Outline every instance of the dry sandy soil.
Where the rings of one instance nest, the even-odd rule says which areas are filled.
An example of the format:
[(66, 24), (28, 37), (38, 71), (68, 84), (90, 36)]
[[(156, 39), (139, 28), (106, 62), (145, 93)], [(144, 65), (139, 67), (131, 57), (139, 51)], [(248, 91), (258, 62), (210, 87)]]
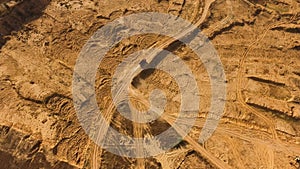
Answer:
[[(168, 168), (172, 169), (197, 168), (270, 168), (300, 168), (294, 159), (300, 152), (300, 0), (126, 0), (28, 0), (18, 1), (0, 0), (0, 155), (0, 168), (7, 169), (22, 168), (125, 168)], [(166, 49), (181, 57), (192, 70), (199, 85), (201, 99), (199, 115), (197, 122), (187, 137), (175, 147), (163, 154), (145, 159), (136, 159), (117, 156), (96, 145), (85, 133), (78, 121), (72, 99), (72, 76), (77, 57), (83, 46), (96, 30), (108, 23), (122, 16), (149, 11), (154, 11), (179, 16), (197, 25), (211, 41), (217, 50), (225, 69), (227, 88), (227, 95), (225, 112), (214, 135), (203, 144), (196, 143), (209, 109), (210, 83), (207, 73), (202, 63), (188, 47), (179, 43), (167, 44)], [(135, 124), (121, 116), (115, 109), (103, 112), (112, 126), (120, 132), (131, 136), (156, 135), (169, 128), (175, 118), (180, 105), (178, 98), (179, 90), (173, 78), (161, 71), (145, 70), (134, 79), (130, 88), (134, 105), (141, 110), (147, 108), (149, 93), (154, 87), (166, 91), (168, 102), (164, 113), (166, 118), (161, 118), (150, 124)], [(134, 52), (154, 46), (161, 46), (169, 37), (150, 34), (125, 39), (108, 52), (97, 73), (96, 90), (100, 109), (106, 110), (111, 101), (110, 90), (113, 71), (123, 59)]]

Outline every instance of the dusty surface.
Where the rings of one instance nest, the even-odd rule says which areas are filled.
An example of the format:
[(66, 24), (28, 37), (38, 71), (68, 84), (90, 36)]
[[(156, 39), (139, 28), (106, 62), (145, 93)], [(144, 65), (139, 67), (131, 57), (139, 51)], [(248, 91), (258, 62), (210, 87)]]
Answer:
[[(294, 159), (300, 152), (300, 0), (270, 0), (266, 1), (246, 0), (172, 0), (146, 1), (134, 0), (130, 1), (114, 0), (95, 1), (91, 0), (51, 0), (25, 0), (17, 2), (6, 0), (0, 0), (0, 48), (0, 168), (114, 168), (248, 168), (299, 168)], [(84, 44), (97, 29), (120, 16), (147, 11), (154, 11), (173, 14), (195, 23), (212, 42), (217, 50), (224, 66), (227, 79), (227, 98), (225, 114), (213, 136), (203, 145), (198, 144), (197, 140), (205, 119), (209, 106), (210, 89), (208, 76), (203, 65), (188, 47), (175, 43), (170, 45), (167, 37), (149, 35), (127, 38), (110, 51), (99, 68), (96, 82), (99, 106), (105, 110), (111, 102), (110, 89), (112, 74), (117, 65), (129, 54), (153, 45), (162, 46), (181, 57), (192, 70), (200, 87), (201, 104), (197, 123), (189, 135), (180, 144), (164, 154), (146, 159), (134, 159), (117, 156), (102, 149), (90, 140), (79, 124), (73, 106), (71, 89), (73, 69), (78, 55)], [(178, 87), (173, 78), (161, 71), (144, 71), (133, 80), (131, 88), (132, 101), (140, 110), (148, 107), (147, 99), (152, 88), (160, 88), (166, 92), (168, 101), (163, 117), (151, 124), (135, 124), (124, 118), (114, 109), (103, 112), (114, 128), (123, 133), (137, 137), (145, 135), (156, 135), (167, 129), (174, 120), (180, 104)]]

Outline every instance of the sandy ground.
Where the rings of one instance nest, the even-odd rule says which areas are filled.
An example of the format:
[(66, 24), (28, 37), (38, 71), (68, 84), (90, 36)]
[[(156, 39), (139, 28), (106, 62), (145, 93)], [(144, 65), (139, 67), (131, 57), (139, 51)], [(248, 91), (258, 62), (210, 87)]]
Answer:
[[(6, 169), (15, 168), (166, 168), (174, 169), (195, 168), (246, 168), (261, 169), (286, 168), (295, 169), (300, 167), (294, 160), (300, 151), (300, 0), (195, 0), (142, 0), (109, 0), (98, 1), (88, 0), (28, 0), (18, 1), (0, 0), (0, 144), (0, 168)], [(148, 98), (151, 90), (158, 88), (166, 93), (168, 102), (162, 117), (150, 124), (133, 123), (119, 114), (115, 107), (108, 108), (112, 101), (110, 90), (114, 71), (122, 60), (134, 52), (151, 47), (162, 47), (180, 57), (191, 69), (199, 86), (199, 91), (201, 99), (199, 116), (191, 132), (178, 145), (167, 152), (154, 157), (142, 159), (127, 158), (115, 155), (96, 145), (86, 134), (78, 122), (72, 99), (72, 76), (77, 57), (83, 46), (96, 30), (119, 17), (137, 13), (151, 11), (171, 14), (187, 20), (198, 26), (214, 45), (224, 66), (226, 76), (227, 90), (225, 113), (212, 137), (203, 144), (199, 144), (197, 141), (209, 110), (211, 93), (208, 75), (203, 64), (187, 46), (177, 43), (168, 37), (151, 34), (131, 37), (123, 40), (108, 52), (105, 58), (98, 68), (96, 86), (97, 101), (105, 117), (116, 130), (127, 135), (137, 137), (156, 135), (168, 129), (175, 120), (180, 106), (180, 92), (177, 84), (171, 76), (162, 71), (145, 70), (133, 79), (130, 88), (131, 101), (137, 109), (142, 110), (149, 108)]]

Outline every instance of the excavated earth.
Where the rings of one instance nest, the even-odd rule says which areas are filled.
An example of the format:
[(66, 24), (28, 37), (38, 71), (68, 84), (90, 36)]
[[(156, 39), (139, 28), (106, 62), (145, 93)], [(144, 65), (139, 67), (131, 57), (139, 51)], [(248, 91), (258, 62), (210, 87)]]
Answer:
[[(54, 168), (58, 169), (79, 168), (168, 168), (172, 169), (205, 168), (287, 168), (294, 169), (300, 167), (294, 159), (300, 155), (300, 0), (294, 0), (156, 0), (50, 0), (0, 0), (0, 152), (0, 169), (17, 169)], [(73, 72), (77, 57), (87, 40), (100, 28), (110, 22), (123, 16), (143, 12), (158, 12), (171, 14), (195, 23), (204, 18), (200, 25), (197, 25), (210, 40), (216, 49), (223, 64), (226, 76), (227, 93), (225, 111), (217, 129), (209, 140), (202, 144), (196, 143), (209, 110), (211, 93), (209, 77), (203, 64), (188, 46), (175, 42), (170, 44), (165, 48), (180, 57), (191, 69), (199, 86), (199, 91), (201, 99), (199, 117), (191, 132), (176, 146), (167, 152), (150, 158), (140, 159), (123, 157), (110, 153), (93, 142), (84, 131), (77, 118), (72, 98), (72, 82)], [(124, 58), (137, 51), (161, 45), (170, 38), (161, 35), (147, 34), (124, 39), (110, 50), (98, 68), (95, 88), (98, 104), (113, 128), (120, 132), (133, 137), (142, 137), (146, 135), (157, 135), (172, 126), (180, 107), (180, 90), (174, 79), (165, 72), (157, 70), (145, 70), (133, 79), (130, 88), (131, 101), (137, 109), (142, 110), (149, 108), (148, 98), (151, 91), (157, 87), (166, 93), (167, 102), (164, 112), (164, 116), (150, 124), (136, 124), (120, 115), (115, 108), (107, 109), (112, 102), (110, 90), (114, 71)]]

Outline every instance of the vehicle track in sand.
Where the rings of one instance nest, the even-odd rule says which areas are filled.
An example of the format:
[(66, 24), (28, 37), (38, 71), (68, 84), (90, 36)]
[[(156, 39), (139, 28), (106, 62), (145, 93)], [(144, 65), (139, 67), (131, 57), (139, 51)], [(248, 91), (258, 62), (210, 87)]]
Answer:
[[(94, 169), (99, 168), (98, 161), (97, 163), (97, 159), (98, 149), (96, 144), (94, 147), (93, 157), (92, 164), (92, 165)], [(111, 121), (112, 117), (112, 113), (114, 109), (114, 105), (113, 103), (109, 105), (107, 110), (106, 112), (108, 113), (104, 113), (104, 117), (106, 116), (109, 122)], [(213, 1), (211, 0), (209, 0), (209, 4), (204, 6), (206, 6), (205, 10), (205, 16), (200, 18), (202, 23), (207, 14), (208, 10), (210, 6)], [(162, 49), (166, 47), (170, 44), (174, 42), (174, 40), (172, 39), (169, 40), (163, 43), (160, 47)], [(126, 86), (122, 86), (117, 92), (115, 97), (118, 97), (122, 91)], [(104, 134), (107, 132), (107, 128), (103, 128), (105, 129), (100, 132)], [(99, 136), (97, 140), (96, 141), (101, 137)], [(186, 32), (188, 33), (191, 31)], [(155, 57), (154, 55), (153, 57)]]
[(247, 168), (245, 166), (245, 164), (242, 159), (241, 159), (239, 154), (237, 150), (235, 149), (237, 148), (235, 143), (233, 143), (235, 142), (231, 140), (233, 139), (228, 136), (226, 137), (225, 138), (229, 144), (230, 146), (230, 148), (235, 158), (236, 158), (239, 165), (238, 167), (241, 168), (245, 168), (243, 169)]
[[(233, 168), (226, 163), (217, 158), (209, 152), (201, 145), (191, 137), (192, 136), (187, 135), (184, 137), (183, 136), (185, 135), (184, 131), (181, 130), (181, 128), (174, 125), (173, 126), (173, 127), (177, 132), (179, 134), (183, 137), (183, 139), (184, 140), (190, 144), (194, 149), (197, 152), (203, 157), (209, 161), (210, 163), (218, 168), (227, 168), (225, 169)], [(164, 120), (170, 124), (172, 127), (172, 124), (173, 120), (168, 118), (164, 118)]]
[[(249, 46), (243, 55), (241, 60), (239, 64), (239, 69), (237, 78), (238, 80), (237, 89), (238, 101), (245, 107), (267, 123), (268, 126), (271, 126), (271, 131), (273, 138), (277, 139), (277, 134), (274, 126), (274, 122), (253, 108), (248, 105), (243, 101), (242, 92), (240, 88), (242, 81), (243, 71), (244, 70), (240, 68), (243, 67), (247, 55), (251, 49), (265, 37), (267, 33), (273, 26), (277, 25), (279, 24), (268, 26), (261, 37), (258, 37), (256, 41), (249, 45)], [(199, 144), (200, 143), (194, 142), (190, 139), (192, 138), (187, 138), (189, 142), (191, 145), (195, 146), (198, 151), (199, 152), (205, 154), (206, 158), (210, 161), (217, 166), (221, 167), (225, 167), (220, 163), (214, 158), (207, 154), (209, 153), (202, 151)], [(202, 24), (206, 17), (210, 7), (214, 0), (209, 0), (207, 1), (206, 1), (202, 16), (201, 17), (194, 25), (198, 27)], [(182, 37), (183, 37), (193, 31), (191, 28), (191, 30), (187, 30), (181, 34), (177, 36), (175, 40), (173, 39), (169, 39), (165, 41), (160, 45), (157, 47), (162, 49), (166, 48), (171, 44), (175, 42), (178, 37), (178, 39)], [(142, 129), (138, 126), (136, 125), (135, 124), (134, 129), (135, 136), (140, 137), (142, 133), (140, 133)], [(219, 26), (228, 23), (228, 19), (231, 19), (231, 16), (228, 15), (226, 18), (221, 21)], [(149, 63), (155, 58), (155, 54), (151, 55), (146, 59), (151, 59), (147, 62)], [(144, 167), (143, 163), (144, 163), (142, 159), (141, 163), (137, 162), (142, 169)], [(114, 105), (110, 105), (107, 112), (111, 112), (113, 108), (111, 107)], [(271, 160), (270, 167), (274, 166), (273, 160)], [(271, 159), (274, 159), (274, 156), (271, 156)], [(121, 93), (117, 93), (116, 98), (119, 94)], [(98, 154), (95, 151), (94, 155)], [(230, 5), (230, 3), (232, 2), (228, 1)], [(122, 91), (122, 89), (118, 91)]]
[[(228, 128), (222, 125), (214, 132), (224, 135), (225, 134), (231, 136), (233, 136), (239, 139), (249, 142), (253, 144), (268, 145), (268, 147), (273, 149), (274, 150), (281, 150), (298, 153), (299, 151), (300, 153), (300, 147), (290, 144), (286, 144), (278, 140), (272, 141), (274, 140), (267, 140), (263, 138), (258, 138), (247, 136), (243, 134), (240, 134), (244, 132), (239, 131), (235, 131), (234, 132), (235, 128), (229, 127)], [(205, 122), (205, 119), (197, 119), (194, 126), (197, 127), (202, 128)], [(172, 116), (165, 116), (164, 119), (168, 119), (168, 121), (172, 121), (176, 120), (176, 117)], [(236, 129), (241, 130), (243, 129), (240, 129), (236, 128)]]
[[(204, 156), (214, 164), (219, 167), (224, 168), (225, 164), (223, 164), (217, 159), (207, 152), (200, 144), (189, 137), (188, 136), (186, 141), (187, 141), (193, 146), (194, 146), (197, 151), (201, 154), (203, 153)], [(205, 20), (208, 14), (209, 10), (211, 6), (215, 1), (216, 0), (206, 0), (202, 15), (198, 21), (194, 23), (194, 26), (199, 27)], [(169, 45), (175, 42), (179, 39), (187, 35), (195, 29), (192, 28), (187, 30), (186, 30), (182, 33), (178, 35), (175, 39), (171, 39), (171, 38), (165, 41), (160, 45), (159, 44), (158, 48), (163, 49), (167, 48)], [(93, 168), (98, 168), (97, 160), (98, 148), (95, 147), (93, 155)], [(114, 105), (110, 104), (107, 110), (108, 114), (103, 115), (106, 116), (111, 122), (112, 115), (108, 115), (114, 110)], [(232, 13), (222, 20), (218, 26), (222, 25), (229, 21), (226, 21), (231, 18)], [(151, 63), (152, 60), (155, 59), (156, 53), (154, 53), (149, 55), (149, 57), (147, 57), (147, 61), (149, 59), (148, 63)], [(115, 97), (119, 97), (120, 93), (126, 86), (122, 86), (117, 93)], [(139, 158), (138, 163), (141, 167), (143, 162), (143, 160), (142, 162)], [(135, 125), (134, 129), (140, 130), (140, 128), (139, 127)], [(227, 4), (231, 5), (231, 1), (227, 0)], [(140, 133), (135, 131), (136, 135), (140, 135)], [(106, 133), (107, 129), (101, 132), (102, 133)], [(135, 70), (136, 70), (140, 69), (138, 65)], [(230, 8), (231, 12), (233, 11)], [(156, 45), (155, 43), (153, 46)], [(196, 17), (196, 16), (197, 15), (193, 16)]]
[[(250, 51), (256, 46), (257, 46), (260, 41), (262, 41), (269, 31), (274, 27), (287, 23), (288, 22), (279, 22), (281, 23), (276, 23), (269, 25), (257, 39), (252, 43), (251, 43), (243, 54), (240, 60), (238, 67), (237, 82), (238, 80), (236, 87), (237, 99), (238, 103), (239, 103), (245, 108), (256, 115), (258, 117), (262, 119), (270, 128), (273, 139), (276, 139), (274, 140), (279, 141), (275, 127), (276, 126), (273, 121), (273, 120), (269, 118), (260, 112), (259, 112), (245, 102), (242, 95), (242, 85), (243, 81), (242, 80), (244, 76), (244, 64)], [(275, 158), (274, 155), (274, 151), (270, 152), (270, 160), (269, 167), (270, 169), (274, 168), (274, 162)], [(296, 16), (296, 13), (290, 20), (288, 23), (293, 21)]]

